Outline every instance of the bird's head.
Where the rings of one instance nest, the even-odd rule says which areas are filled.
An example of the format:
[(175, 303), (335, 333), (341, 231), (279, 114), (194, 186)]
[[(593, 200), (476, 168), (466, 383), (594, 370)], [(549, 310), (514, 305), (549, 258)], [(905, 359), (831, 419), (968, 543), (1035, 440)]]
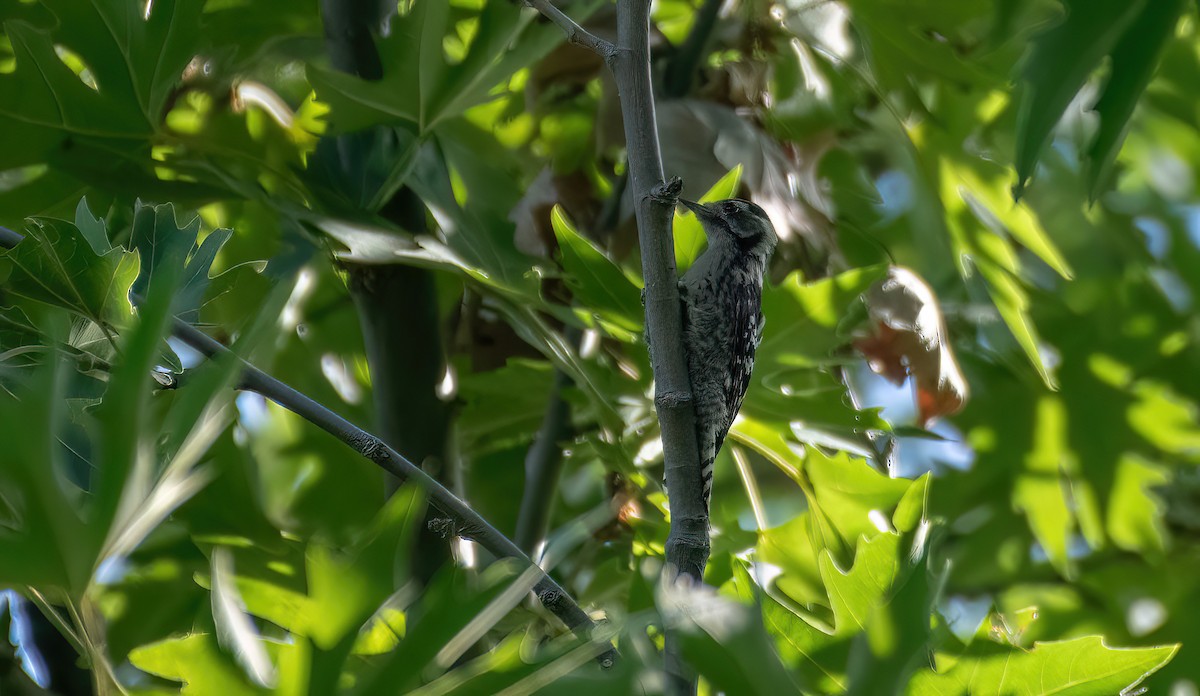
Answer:
[(764, 260), (770, 256), (777, 243), (777, 237), (772, 224), (765, 211), (755, 203), (741, 199), (727, 199), (706, 204), (680, 199), (680, 203), (694, 212), (701, 223), (710, 245), (722, 240), (728, 240), (744, 254), (761, 256)]

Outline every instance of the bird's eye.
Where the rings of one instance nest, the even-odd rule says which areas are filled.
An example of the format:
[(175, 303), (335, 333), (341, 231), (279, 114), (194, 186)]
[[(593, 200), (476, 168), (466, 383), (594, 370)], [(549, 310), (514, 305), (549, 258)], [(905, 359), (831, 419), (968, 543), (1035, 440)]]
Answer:
[(734, 214), (739, 211), (739, 207), (736, 203), (732, 202), (726, 202), (722, 207), (723, 212), (727, 214)]

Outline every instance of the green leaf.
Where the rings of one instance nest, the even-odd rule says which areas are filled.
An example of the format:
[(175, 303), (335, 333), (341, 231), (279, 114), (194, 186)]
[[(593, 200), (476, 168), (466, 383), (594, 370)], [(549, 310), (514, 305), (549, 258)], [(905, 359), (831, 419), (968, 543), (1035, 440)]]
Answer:
[(0, 584), (63, 588), (74, 598), (80, 597), (90, 578), (97, 551), (93, 536), (73, 499), (73, 486), (62, 476), (56, 436), (62, 431), (64, 383), (56, 361), (52, 360), (34, 370), (25, 384), (11, 392), (0, 392), (0, 434), (6, 443), (4, 457), (0, 459), (0, 517), (6, 532), (0, 536), (0, 557), (5, 559), (0, 569)]
[(5, 21), (5, 34), (11, 42), (17, 66), (10, 74), (0, 74), (0, 122), (9, 145), (0, 156), (0, 169), (37, 163), (57, 149), (68, 150), (73, 144), (71, 138), (119, 139), (114, 148), (124, 149), (156, 131), (169, 96), (181, 80), (184, 68), (197, 52), (201, 0), (171, 0), (153, 3), (148, 19), (138, 4), (115, 0), (44, 0), (44, 4), (60, 19), (53, 31), (43, 31), (21, 21)]
[[(947, 211), (959, 211), (959, 202), (950, 198), (952, 188), (965, 204), (977, 224), (997, 235), (1008, 235), (1035, 254), (1063, 278), (1070, 280), (1073, 276), (1072, 270), (1032, 210), (1020, 202), (1015, 203), (1005, 194), (1003, 181), (1007, 174), (1005, 170), (985, 162), (971, 161), (966, 165), (944, 160), (942, 173), (946, 180), (943, 185), (943, 198), (947, 201)], [(976, 256), (988, 256), (977, 251), (987, 243), (975, 246)]]
[(1187, 5), (1186, 0), (1154, 0), (1146, 3), (1111, 51), (1112, 71), (1094, 108), (1100, 119), (1099, 129), (1087, 152), (1089, 163), (1087, 171), (1089, 196), (1094, 202), (1107, 182), (1124, 137), (1129, 120), (1139, 99), (1152, 78), (1160, 56)]
[(50, 36), (23, 22), (11, 21), (4, 24), (6, 35), (12, 43), (18, 68), (10, 74), (0, 74), (0, 121), (15, 147), (0, 156), (0, 163), (7, 167), (25, 165), (38, 161), (67, 134), (113, 137), (135, 137), (147, 135), (150, 131), (146, 118), (136, 104), (106, 98), (87, 86), (59, 59)]
[[(822, 509), (845, 539), (852, 544), (860, 537), (878, 535), (880, 522), (869, 518), (872, 510), (885, 514), (882, 519), (890, 519), (892, 513), (912, 489), (925, 487), (908, 479), (891, 478), (872, 468), (866, 461), (841, 454), (834, 456), (824, 456), (814, 448), (807, 448), (804, 467)], [(912, 511), (908, 505), (902, 515), (906, 522), (911, 521)], [(920, 510), (922, 499), (914, 502)]]
[(1146, 0), (1065, 0), (1066, 15), (1062, 22), (1033, 39), (1034, 48), (1022, 74), (1027, 89), (1021, 98), (1016, 131), (1017, 142), (1016, 157), (1017, 183), (1013, 192), (1018, 197), (1030, 177), (1042, 150), (1049, 141), (1053, 130), (1066, 108), (1103, 57), (1109, 54), (1142, 9), (1148, 4)]
[(468, 108), (486, 100), (496, 85), (542, 56), (563, 40), (562, 32), (552, 25), (533, 21), (535, 14), (522, 12), (520, 6), (504, 3), (486, 3), (477, 17), (474, 36), (460, 61), (451, 62), (443, 52), (450, 21), (449, 3), (418, 0), (407, 14), (392, 20), (389, 34), (377, 43), (385, 72), (383, 80), (371, 81), (309, 65), (307, 75), (319, 98), (331, 106), (330, 119), (335, 129), (342, 132), (358, 130), (377, 124), (403, 122), (414, 124), (419, 135), (425, 135), (444, 120), (461, 114)]
[(128, 245), (138, 252), (141, 260), (141, 271), (133, 286), (134, 292), (143, 296), (154, 281), (155, 273), (165, 268), (176, 274), (182, 270), (188, 253), (194, 243), (200, 227), (200, 220), (195, 216), (185, 228), (179, 228), (175, 220), (174, 207), (170, 204), (159, 206), (148, 206), (139, 202), (134, 213), (134, 222)]
[(775, 641), (775, 646), (783, 662), (808, 680), (823, 693), (845, 693), (848, 681), (844, 666), (846, 656), (839, 646), (846, 646), (846, 642), (833, 639), (830, 635), (809, 623), (771, 596), (765, 596), (761, 599), (764, 624)]
[(147, 9), (121, 0), (42, 0), (60, 20), (55, 37), (77, 53), (90, 70), (101, 95), (110, 100), (139, 106), (145, 124), (156, 125), (160, 122), (167, 99), (182, 78), (183, 70), (197, 53), (200, 36), (196, 30), (204, 3), (200, 0), (180, 0), (154, 1)]
[(95, 253), (101, 255), (107, 253), (112, 247), (111, 243), (107, 236), (106, 225), (102, 219), (94, 217), (88, 207), (86, 197), (80, 199), (75, 215), (75, 225), (87, 240)]
[[(1108, 647), (1101, 636), (1084, 636), (1073, 640), (1038, 643), (1029, 651), (981, 640), (973, 642), (966, 653), (940, 672), (924, 670), (913, 677), (905, 693), (912, 695), (956, 696), (960, 695), (983, 696), (1018, 693), (1032, 695), (1069, 693), (1075, 696), (1103, 696), (1120, 693), (1136, 685), (1170, 661), (1181, 646), (1175, 645), (1149, 648), (1121, 649)], [(939, 667), (946, 656), (939, 656)]]
[(637, 288), (615, 263), (590, 241), (579, 234), (567, 219), (560, 206), (555, 206), (551, 214), (552, 225), (560, 248), (567, 283), (581, 304), (622, 329), (633, 332), (642, 331), (642, 313)]
[[(677, 208), (674, 213), (673, 228), (674, 249), (677, 273), (683, 274), (700, 255), (706, 246), (706, 239), (702, 226), (693, 212), (684, 212)], [(739, 188), (743, 167), (739, 164), (724, 174), (699, 200), (702, 204), (732, 198)]]
[(673, 614), (680, 623), (675, 627), (684, 657), (714, 689), (727, 693), (768, 694), (798, 693), (797, 686), (775, 652), (773, 642), (764, 627), (761, 615), (753, 605), (715, 594), (710, 589), (677, 585), (672, 588), (662, 590), (665, 606), (660, 607), (669, 623)]
[[(182, 638), (171, 638), (137, 648), (130, 653), (129, 658), (132, 664), (149, 674), (184, 683), (179, 694), (199, 696), (218, 693), (233, 696), (268, 694), (274, 691), (253, 684), (231, 659), (219, 649), (215, 634), (202, 632), (194, 632)], [(271, 644), (272, 652), (293, 647)]]
[(829, 595), (829, 601), (834, 617), (835, 636), (850, 636), (866, 629), (873, 610), (885, 601), (892, 587), (903, 570), (900, 564), (900, 543), (902, 538), (899, 534), (885, 533), (870, 539), (861, 539), (856, 548), (853, 565), (845, 571), (839, 568), (831, 553), (824, 551), (819, 556), (819, 566), (822, 580)]
[(232, 231), (226, 228), (215, 229), (197, 244), (201, 224), (200, 217), (193, 216), (183, 227), (177, 220), (175, 208), (171, 203), (151, 206), (139, 203), (135, 209), (133, 226), (129, 244), (140, 253), (142, 270), (133, 286), (134, 292), (144, 295), (160, 268), (168, 268), (182, 275), (173, 305), (173, 312), (186, 320), (192, 321), (196, 319), (209, 285), (212, 266), (220, 249), (232, 237)]
[(27, 228), (25, 239), (13, 249), (0, 251), (0, 274), (5, 290), (13, 295), (64, 308), (88, 319), (105, 329), (127, 325), (133, 315), (128, 293), (138, 273), (139, 263), (137, 254), (116, 248), (98, 256), (80, 230), (69, 223), (51, 219), (34, 219)]
[[(1071, 269), (1038, 223), (1038, 219), (1026, 210), (1023, 203), (1007, 206), (1002, 224), (997, 216), (1003, 210), (997, 197), (995, 166), (972, 162), (969, 166), (950, 158), (942, 158), (939, 163), (939, 203), (944, 207), (945, 221), (952, 248), (958, 257), (957, 270), (968, 283), (972, 280), (986, 291), (1008, 330), (1046, 385), (1052, 388), (1056, 381), (1042, 360), (1037, 329), (1031, 319), (1031, 302), (1028, 291), (1022, 282), (1022, 266), (1013, 243), (1007, 237), (1008, 233), (1027, 247), (1065, 278), (1071, 277)], [(997, 207), (989, 210), (971, 191), (980, 192)]]
[(787, 368), (807, 368), (834, 363), (833, 352), (850, 342), (842, 323), (864, 292), (886, 276), (886, 265), (875, 265), (843, 272), (835, 276), (808, 283), (803, 282), (800, 272), (792, 272), (779, 285), (764, 287), (763, 310), (766, 321), (762, 341), (756, 353), (755, 376), (766, 378)]

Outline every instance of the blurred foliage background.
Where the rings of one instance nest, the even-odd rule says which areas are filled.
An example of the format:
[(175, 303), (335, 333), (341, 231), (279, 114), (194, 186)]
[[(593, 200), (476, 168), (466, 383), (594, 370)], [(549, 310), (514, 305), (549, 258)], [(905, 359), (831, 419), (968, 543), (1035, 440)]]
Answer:
[[(685, 197), (750, 197), (768, 210), (781, 236), (764, 302), (767, 326), (750, 393), (716, 469), (709, 590), (674, 594), (656, 590), (668, 519), (638, 292), (641, 281), (617, 94), (602, 63), (532, 11), (503, 0), (305, 0), (12, 0), (0, 5), (0, 224), (27, 236), (0, 265), (0, 607), (11, 642), (0, 641), (0, 691), (6, 694), (658, 693), (662, 621), (682, 622), (703, 693), (1112, 694), (1135, 684), (1175, 696), (1200, 693), (1195, 610), (1200, 604), (1200, 320), (1199, 47), (1196, 6), (1185, 0), (656, 0), (650, 35), (666, 174), (683, 176)], [(513, 586), (514, 570), (470, 543), (430, 532), (421, 498), (327, 435), (258, 395), (238, 391), (234, 364), (207, 363), (166, 335), (174, 313), (424, 465), (529, 551), (615, 636), (624, 659), (608, 672)], [(581, 0), (562, 7), (599, 37), (615, 37), (614, 4)], [(704, 246), (695, 218), (677, 214), (674, 238), (681, 271)]]

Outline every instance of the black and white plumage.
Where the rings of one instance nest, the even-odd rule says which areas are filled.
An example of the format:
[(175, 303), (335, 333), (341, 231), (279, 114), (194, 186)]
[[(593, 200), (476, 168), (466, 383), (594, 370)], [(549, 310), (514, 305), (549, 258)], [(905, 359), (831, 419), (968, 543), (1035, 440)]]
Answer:
[(698, 215), (709, 245), (679, 281), (683, 308), (684, 336), (689, 376), (695, 401), (698, 440), (706, 506), (711, 496), (714, 460), (739, 410), (749, 385), (756, 349), (761, 341), (764, 319), (761, 311), (762, 285), (768, 262), (777, 242), (775, 231), (766, 213), (757, 204), (739, 199), (730, 199), (707, 204), (679, 201)]

